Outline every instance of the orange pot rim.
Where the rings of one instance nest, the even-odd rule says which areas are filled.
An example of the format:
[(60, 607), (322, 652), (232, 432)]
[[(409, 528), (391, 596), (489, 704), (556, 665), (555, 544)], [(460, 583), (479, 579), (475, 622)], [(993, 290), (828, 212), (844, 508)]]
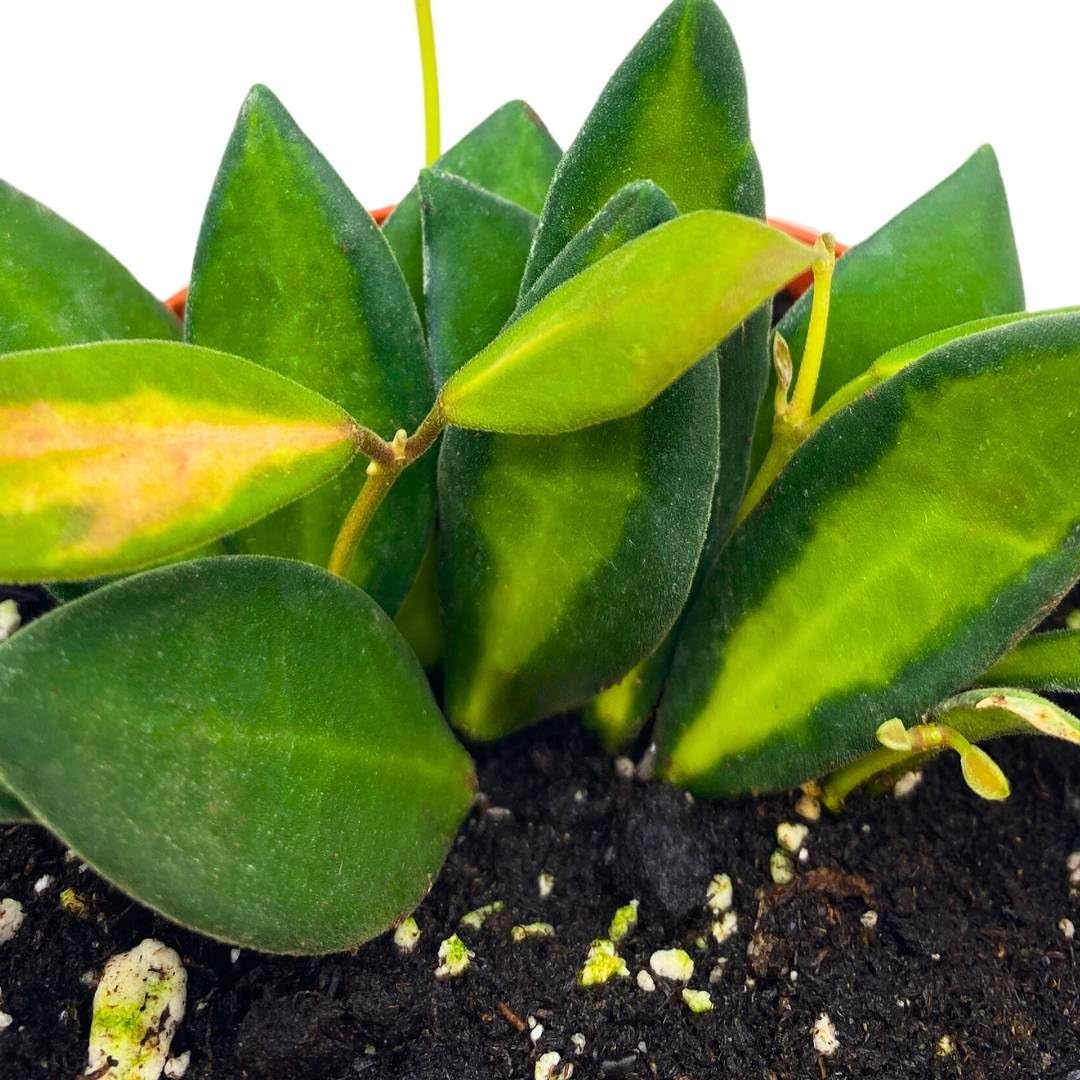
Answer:
[[(821, 234), (816, 230), (800, 224), (783, 219), (769, 217), (768, 221), (770, 225), (807, 244), (814, 244)], [(812, 272), (807, 271), (785, 286), (792, 300), (796, 300), (812, 286)], [(183, 319), (188, 292), (188, 288), (184, 287), (163, 302), (178, 318)], [(391, 204), (371, 211), (371, 216), (377, 225), (381, 226), (395, 209), (395, 205)], [(838, 257), (847, 250), (847, 246), (837, 242), (835, 249)]]

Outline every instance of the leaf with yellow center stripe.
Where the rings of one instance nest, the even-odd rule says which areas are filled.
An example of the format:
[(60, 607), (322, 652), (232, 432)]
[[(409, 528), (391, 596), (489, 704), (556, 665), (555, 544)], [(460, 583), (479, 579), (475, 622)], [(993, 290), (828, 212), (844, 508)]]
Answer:
[[(194, 343), (244, 356), (297, 381), (338, 404), (359, 422), (387, 439), (399, 429), (416, 430), (435, 396), (422, 331), (408, 288), (384, 239), (366, 211), (272, 93), (256, 86), (245, 101), (225, 154), (205, 214), (194, 265), (187, 314), (187, 338)], [(417, 572), (435, 519), (434, 458), (429, 456), (402, 475), (380, 509), (346, 576), (371, 594), (391, 615), (397, 610)], [(359, 461), (332, 482), (229, 540), (234, 552), (282, 555), (326, 566), (340, 525), (364, 479), (365, 464)]]
[(357, 426), (345, 412), (313, 392), (259, 366), (230, 355), (181, 343), (139, 341), (102, 343), (13, 354), (0, 358), (0, 579), (20, 582), (80, 579), (133, 570), (174, 556), (254, 521), (324, 483), (347, 464), (357, 449)]
[(660, 709), (658, 729), (662, 768), (668, 777), (702, 794), (717, 795), (786, 787), (824, 772), (870, 748), (877, 725), (894, 716), (916, 716), (972, 682), (1034, 625), (1080, 574), (1080, 456), (1060, 453), (1080, 436), (1080, 315), (1061, 315), (1019, 322), (948, 344), (918, 361), (833, 417), (802, 446), (766, 498), (733, 537), (689, 612)]

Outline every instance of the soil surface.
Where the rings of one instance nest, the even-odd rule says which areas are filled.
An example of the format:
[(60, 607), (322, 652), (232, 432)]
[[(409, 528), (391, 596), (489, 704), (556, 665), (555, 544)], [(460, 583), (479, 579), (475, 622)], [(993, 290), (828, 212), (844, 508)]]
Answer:
[[(481, 797), (417, 919), (423, 935), (411, 956), (398, 954), (388, 934), (352, 954), (306, 961), (234, 951), (176, 927), (111, 889), (35, 825), (0, 828), (0, 896), (20, 900), (27, 915), (18, 935), (0, 948), (0, 1007), (13, 1021), (0, 1035), (0, 1078), (71, 1080), (83, 1072), (94, 980), (106, 958), (152, 936), (179, 950), (189, 974), (188, 1012), (174, 1041), (173, 1054), (191, 1051), (187, 1080), (484, 1080), (532, 1077), (540, 1054), (558, 1052), (577, 1080), (703, 1080), (715, 1078), (1054, 1078), (1080, 1080), (1080, 938), (1068, 940), (1060, 920), (1080, 921), (1080, 889), (1069, 889), (1067, 859), (1080, 845), (1080, 753), (1039, 740), (1002, 740), (992, 750), (1014, 783), (1007, 803), (984, 803), (963, 788), (955, 760), (933, 762), (908, 797), (855, 798), (845, 813), (813, 823), (791, 885), (775, 886), (768, 875), (777, 823), (797, 820), (795, 794), (709, 805), (659, 785), (622, 777), (574, 723), (562, 719), (478, 753)], [(613, 911), (633, 897), (640, 901), (639, 927), (620, 947), (630, 975), (583, 989), (574, 980), (592, 940), (606, 934)], [(695, 960), (691, 986), (712, 992), (713, 1012), (691, 1014), (677, 986), (658, 977), (649, 993), (635, 980), (654, 950), (683, 946)], [(710, 876), (724, 871), (733, 878), (737, 931), (722, 945), (713, 940), (703, 900)], [(433, 976), (439, 942), (456, 929), (476, 955), (462, 977), (439, 983)], [(812, 1032), (823, 1012), (834, 1024), (838, 1047), (830, 1057), (816, 1052)], [(497, 899), (506, 905), (477, 931), (459, 928), (461, 915)], [(512, 943), (511, 926), (538, 920), (553, 924), (555, 936)], [(71, 887), (86, 905), (81, 915), (61, 907), (60, 892)], [(551, 895), (540, 897), (539, 874), (553, 875)]]

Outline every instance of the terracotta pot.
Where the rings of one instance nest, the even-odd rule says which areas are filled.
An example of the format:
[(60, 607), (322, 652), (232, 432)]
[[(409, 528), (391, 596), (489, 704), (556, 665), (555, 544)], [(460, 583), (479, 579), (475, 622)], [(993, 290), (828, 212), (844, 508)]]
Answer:
[[(820, 234), (814, 230), (798, 224), (775, 218), (769, 218), (769, 224), (808, 244), (814, 244)], [(802, 295), (812, 284), (812, 273), (808, 271), (788, 284), (787, 289), (793, 300)], [(188, 290), (185, 287), (166, 300), (165, 304), (179, 318), (183, 319)], [(371, 211), (371, 216), (378, 225), (382, 225), (394, 209), (394, 204)], [(846, 246), (837, 242), (836, 247), (836, 255), (841, 255), (847, 250)]]

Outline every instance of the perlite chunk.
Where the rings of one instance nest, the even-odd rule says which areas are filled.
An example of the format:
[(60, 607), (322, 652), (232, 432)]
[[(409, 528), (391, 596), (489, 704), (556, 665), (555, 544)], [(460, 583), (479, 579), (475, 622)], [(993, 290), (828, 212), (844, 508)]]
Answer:
[(100, 1080), (158, 1080), (167, 1061), (173, 1036), (184, 1015), (186, 1002), (186, 973), (176, 952), (158, 941), (146, 939), (129, 952), (116, 955), (108, 960), (94, 996), (86, 1073)]
[(632, 899), (626, 904), (618, 908), (613, 915), (609, 928), (609, 937), (611, 941), (618, 943), (628, 936), (637, 926), (639, 902), (637, 899)]
[(685, 950), (676, 948), (654, 951), (650, 958), (650, 966), (655, 975), (677, 982), (687, 983), (694, 973), (694, 961)]
[(692, 1013), (702, 1013), (710, 1011), (714, 1008), (709, 991), (684, 988), (681, 993), (682, 999)]
[(465, 944), (456, 933), (440, 942), (438, 953), (439, 964), (435, 971), (436, 979), (459, 978), (467, 969), (474, 954)]
[(578, 984), (584, 987), (603, 984), (613, 977), (629, 977), (629, 971), (625, 962), (617, 953), (613, 942), (607, 939), (598, 939), (591, 944), (584, 964), (577, 977)]
[(421, 936), (421, 932), (415, 918), (410, 916), (405, 919), (395, 930), (393, 936), (393, 942), (398, 951), (404, 955), (412, 953), (416, 947)]
[(500, 900), (496, 900), (467, 913), (459, 921), (461, 926), (478, 931), (491, 916), (504, 910), (504, 903)]

